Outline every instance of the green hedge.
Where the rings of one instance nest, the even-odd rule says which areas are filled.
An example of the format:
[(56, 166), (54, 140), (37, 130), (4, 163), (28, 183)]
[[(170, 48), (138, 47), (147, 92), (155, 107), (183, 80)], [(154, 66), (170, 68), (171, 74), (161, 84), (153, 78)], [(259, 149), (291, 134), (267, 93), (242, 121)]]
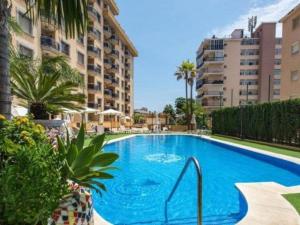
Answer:
[(231, 107), (212, 112), (212, 133), (215, 134), (227, 135), (237, 137), (262, 141), (291, 145), (300, 146), (300, 99), (291, 100), (285, 101), (252, 105), (241, 107)]

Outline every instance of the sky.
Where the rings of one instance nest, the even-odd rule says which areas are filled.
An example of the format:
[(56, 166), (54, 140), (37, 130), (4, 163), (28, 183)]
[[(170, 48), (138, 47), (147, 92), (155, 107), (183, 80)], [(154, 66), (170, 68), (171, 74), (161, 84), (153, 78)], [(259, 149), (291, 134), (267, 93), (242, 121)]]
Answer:
[[(184, 81), (177, 81), (174, 75), (178, 65), (184, 60), (189, 59), (195, 62), (196, 54), (197, 49), (204, 38), (208, 38), (215, 34), (219, 37), (229, 36), (233, 29), (239, 28), (243, 28), (247, 30), (247, 19), (252, 16), (258, 16), (258, 25), (262, 22), (277, 22), (287, 13), (300, 2), (300, 0), (183, 0), (116, 0), (120, 10), (119, 21), (139, 52), (139, 56), (135, 59), (134, 72), (134, 95), (135, 109), (142, 107), (146, 107), (152, 111), (162, 111), (166, 104), (174, 104), (175, 98), (184, 96), (185, 90)], [(281, 36), (281, 27), (279, 23), (277, 27), (277, 36)]]

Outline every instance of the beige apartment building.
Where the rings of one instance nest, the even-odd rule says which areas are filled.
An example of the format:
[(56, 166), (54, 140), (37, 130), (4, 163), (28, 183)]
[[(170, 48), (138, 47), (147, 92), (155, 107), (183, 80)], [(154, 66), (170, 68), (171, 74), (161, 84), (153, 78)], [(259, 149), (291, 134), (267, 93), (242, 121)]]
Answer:
[(209, 112), (223, 107), (227, 107), (279, 100), (280, 92), (281, 56), (281, 39), (275, 37), (276, 23), (262, 23), (256, 30), (251, 37), (245, 37), (243, 29), (235, 29), (229, 38), (219, 38), (213, 37), (202, 42), (197, 52), (197, 67), (200, 71), (198, 75), (196, 88), (198, 93), (197, 98), (201, 105)]
[[(89, 0), (87, 9), (89, 18), (87, 33), (83, 36), (72, 39), (66, 39), (63, 31), (57, 28), (54, 21), (50, 21), (42, 17), (37, 23), (33, 24), (31, 20), (24, 15), (26, 9), (23, 0), (13, 0), (12, 14), (20, 25), (24, 32), (22, 35), (13, 35), (12, 41), (16, 49), (23, 54), (37, 58), (41, 58), (44, 56), (51, 56), (62, 55), (66, 57), (72, 67), (76, 68), (82, 75), (85, 81), (85, 87), (83, 91), (86, 95), (86, 107), (93, 108), (102, 111), (108, 109), (114, 109), (120, 111), (127, 116), (132, 116), (134, 108), (134, 57), (137, 57), (138, 53), (134, 46), (118, 22), (116, 17), (120, 12), (114, 0)], [(89, 120), (94, 121), (99, 121), (98, 115), (94, 114), (89, 114)]]
[(279, 21), (283, 24), (282, 43), (282, 68), (281, 99), (284, 100), (296, 98), (300, 98), (300, 3)]

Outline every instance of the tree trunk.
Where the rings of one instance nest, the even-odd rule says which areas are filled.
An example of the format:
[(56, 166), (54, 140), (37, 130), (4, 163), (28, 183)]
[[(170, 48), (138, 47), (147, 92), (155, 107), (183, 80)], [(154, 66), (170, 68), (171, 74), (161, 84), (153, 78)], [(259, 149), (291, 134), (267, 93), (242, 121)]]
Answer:
[(189, 119), (189, 112), (188, 97), (188, 75), (186, 71), (185, 74), (185, 91), (186, 103), (185, 101), (186, 106), (186, 110), (185, 114), (186, 112), (186, 117), (188, 129), (189, 129), (190, 122)]
[(191, 127), (192, 129), (191, 119), (192, 121), (193, 113), (193, 85), (194, 81), (192, 79), (190, 86), (190, 120)]
[(11, 119), (11, 91), (10, 87), (9, 66), (9, 39), (8, 22), (8, 18), (10, 15), (10, 10), (11, 10), (8, 3), (8, 0), (0, 0), (0, 31), (1, 29), (0, 36), (0, 114), (4, 115), (7, 119)]

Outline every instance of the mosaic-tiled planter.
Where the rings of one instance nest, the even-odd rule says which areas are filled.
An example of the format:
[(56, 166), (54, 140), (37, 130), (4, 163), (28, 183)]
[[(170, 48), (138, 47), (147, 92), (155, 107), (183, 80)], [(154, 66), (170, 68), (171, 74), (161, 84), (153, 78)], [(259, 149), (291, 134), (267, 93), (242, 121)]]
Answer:
[(59, 206), (53, 213), (51, 219), (49, 219), (48, 225), (94, 225), (93, 215), (93, 211), (91, 193), (85, 189), (76, 185), (72, 185), (72, 191), (71, 196), (66, 198), (65, 200), (61, 202)]

